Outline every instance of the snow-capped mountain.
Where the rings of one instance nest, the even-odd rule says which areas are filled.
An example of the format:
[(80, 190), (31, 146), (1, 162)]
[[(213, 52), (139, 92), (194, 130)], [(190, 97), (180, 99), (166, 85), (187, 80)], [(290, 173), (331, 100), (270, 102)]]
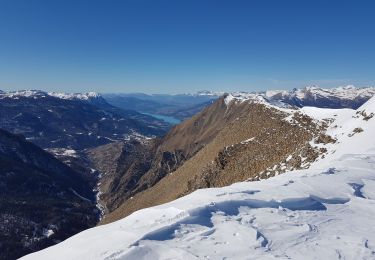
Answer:
[(48, 93), (40, 90), (19, 90), (17, 91), (12, 91), (8, 92), (0, 91), (0, 99), (9, 98), (29, 97), (42, 98), (48, 96)]
[(79, 93), (75, 93), (53, 92), (47, 92), (39, 90), (22, 90), (6, 92), (0, 90), (0, 99), (8, 97), (8, 98), (27, 97), (44, 98), (47, 96), (51, 96), (63, 99), (75, 100), (88, 100), (97, 98), (101, 97), (101, 95), (95, 92)]
[(101, 95), (95, 92), (80, 93), (76, 93), (52, 92), (48, 92), (48, 95), (56, 97), (63, 99), (67, 99), (72, 100), (76, 99), (83, 100), (95, 99), (101, 97)]
[(333, 97), (345, 99), (351, 99), (371, 97), (375, 94), (375, 88), (371, 87), (359, 88), (352, 85), (347, 86), (342, 86), (335, 88), (327, 89), (321, 88), (317, 86), (309, 86), (302, 89), (297, 89), (292, 91), (293, 95), (297, 97), (302, 100), (302, 99), (306, 99), (309, 94), (317, 98), (319, 96), (328, 98)]
[(375, 95), (375, 87), (358, 88), (350, 85), (349, 86), (326, 89), (315, 86), (310, 86), (300, 89), (294, 89), (289, 91), (285, 90), (270, 90), (258, 92), (240, 92), (226, 93), (227, 99), (228, 100), (234, 99), (241, 102), (249, 100), (271, 104), (280, 107), (299, 107), (310, 106), (324, 108), (351, 108), (356, 109), (366, 102), (368, 100)]
[(340, 108), (344, 107), (351, 108), (357, 108), (360, 106), (375, 94), (375, 88), (371, 87), (363, 88), (357, 88), (353, 86), (340, 87), (329, 89), (325, 89), (313, 86), (311, 87), (307, 87), (303, 89), (293, 90), (289, 95), (289, 97), (283, 99), (288, 103), (299, 106), (311, 106), (333, 108)]
[(375, 88), (373, 87), (360, 88), (350, 85), (349, 86), (326, 89), (315, 86), (310, 86), (300, 89), (294, 89), (290, 91), (280, 90), (282, 91), (265, 91), (264, 96), (272, 102), (282, 102), (291, 105), (300, 107), (307, 106), (312, 106), (326, 108), (352, 108), (356, 109), (373, 96), (375, 95)]
[[(203, 189), (169, 203), (138, 211), (125, 218), (113, 223), (87, 230), (57, 245), (27, 256), (22, 259), (204, 259), (246, 259), (250, 257), (258, 259), (373, 259), (375, 254), (375, 234), (371, 229), (374, 225), (375, 201), (375, 140), (373, 136), (375, 129), (375, 97), (357, 109), (329, 109), (306, 107), (298, 111), (307, 116), (306, 120), (324, 126), (326, 135), (331, 137), (335, 142), (311, 143), (312, 145), (326, 150), (325, 155), (320, 157), (307, 169), (293, 170), (266, 180), (238, 183), (222, 188)], [(237, 101), (232, 99), (223, 106), (231, 106)], [(242, 142), (250, 142), (255, 141), (249, 139)]]
[(82, 149), (96, 146), (123, 139), (134, 133), (138, 133), (144, 135), (156, 135), (164, 133), (168, 126), (165, 122), (133, 111), (126, 111), (112, 106), (105, 101), (100, 95), (95, 93), (77, 94), (48, 93), (43, 91), (35, 90), (23, 90), (17, 91), (0, 93), (0, 127), (11, 132), (24, 135), (29, 140), (44, 148), (61, 148)]
[[(298, 89), (297, 88), (290, 90), (271, 90), (256, 92), (237, 92), (227, 93), (226, 95), (237, 97), (238, 100), (242, 100), (251, 99), (256, 100), (263, 99), (268, 102), (280, 106), (295, 106), (299, 107), (310, 106), (326, 108), (352, 108), (356, 109), (373, 96), (375, 95), (375, 87), (366, 87), (362, 88), (351, 85), (346, 86), (342, 86), (334, 88), (321, 88), (317, 86), (309, 86)], [(226, 92), (201, 91), (193, 94), (186, 94), (193, 96), (207, 96), (218, 97), (224, 95)]]

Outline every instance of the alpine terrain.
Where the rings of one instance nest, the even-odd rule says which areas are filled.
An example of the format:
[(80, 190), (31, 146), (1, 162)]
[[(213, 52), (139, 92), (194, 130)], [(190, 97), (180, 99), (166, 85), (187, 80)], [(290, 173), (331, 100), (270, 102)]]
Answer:
[(153, 136), (163, 134), (171, 126), (161, 120), (129, 110), (125, 110), (111, 106), (97, 93), (85, 93), (67, 94), (30, 90), (28, 91), (0, 92), (0, 210), (0, 259), (13, 259), (60, 242), (78, 232), (96, 225), (101, 215), (100, 207), (97, 203), (97, 183), (101, 173), (95, 169), (87, 154), (90, 148), (138, 136)]
[[(107, 172), (100, 180), (100, 200), (106, 214), (102, 220), (100, 226), (84, 231), (56, 245), (24, 257), (24, 259), (197, 259), (203, 258), (226, 259), (333, 259), (373, 259), (375, 255), (375, 238), (371, 229), (373, 225), (372, 216), (375, 212), (374, 196), (375, 143), (373, 136), (375, 129), (375, 97), (370, 98), (370, 93), (362, 105), (345, 105), (351, 108), (325, 108), (297, 105), (259, 93), (234, 93), (225, 95), (198, 114), (171, 129), (164, 137), (150, 138), (137, 137), (127, 142), (110, 144), (91, 151), (90, 157), (101, 159), (96, 161)], [(340, 95), (346, 98), (354, 92), (362, 96), (364, 89), (340, 88)], [(109, 156), (113, 153), (120, 153), (117, 157)]]

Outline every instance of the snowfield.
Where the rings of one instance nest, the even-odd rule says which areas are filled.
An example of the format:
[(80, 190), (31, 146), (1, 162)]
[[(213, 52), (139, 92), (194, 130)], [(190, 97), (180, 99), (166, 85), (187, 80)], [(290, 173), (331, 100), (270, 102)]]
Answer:
[[(333, 118), (327, 133), (337, 138), (337, 142), (327, 146), (328, 154), (305, 170), (292, 171), (269, 179), (256, 182), (244, 182), (221, 188), (203, 189), (172, 202), (155, 207), (141, 210), (117, 222), (84, 231), (59, 244), (27, 256), (21, 259), (199, 259), (375, 259), (375, 117), (367, 119), (375, 110), (375, 96), (357, 110), (344, 109), (340, 110), (309, 108), (305, 107), (300, 111), (318, 120)], [(354, 131), (359, 128), (363, 131)]]

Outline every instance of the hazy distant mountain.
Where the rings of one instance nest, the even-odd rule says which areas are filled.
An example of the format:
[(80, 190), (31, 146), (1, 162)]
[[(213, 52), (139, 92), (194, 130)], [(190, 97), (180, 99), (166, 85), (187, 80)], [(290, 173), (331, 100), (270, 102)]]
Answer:
[(160, 94), (154, 94), (150, 95), (141, 93), (119, 94), (105, 94), (103, 95), (108, 102), (113, 105), (125, 109), (132, 109), (141, 112), (170, 116), (183, 120), (188, 118), (201, 111), (205, 107), (224, 93), (220, 93), (205, 91), (204, 91), (193, 94), (178, 94), (174, 95)]
[[(136, 111), (168, 116), (174, 117), (183, 120), (189, 118), (202, 110), (209, 105), (215, 100), (224, 94), (224, 92), (201, 91), (193, 94), (179, 94), (175, 95), (157, 94), (150, 95), (141, 93), (119, 94), (104, 94), (105, 99), (111, 104), (119, 108), (136, 110)], [(325, 108), (357, 108), (375, 94), (375, 88), (371, 87), (363, 88), (358, 88), (350, 85), (350, 86), (326, 89), (315, 86), (311, 86), (300, 89), (286, 90), (275, 90), (255, 92), (237, 92), (240, 93), (251, 93), (260, 96), (276, 105), (287, 106), (295, 106), (299, 107), (308, 106), (312, 106)]]

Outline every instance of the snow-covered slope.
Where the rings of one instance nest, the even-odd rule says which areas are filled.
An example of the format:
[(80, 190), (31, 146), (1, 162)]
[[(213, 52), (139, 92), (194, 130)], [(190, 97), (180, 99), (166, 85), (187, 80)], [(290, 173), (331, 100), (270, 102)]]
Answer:
[(301, 111), (319, 120), (330, 119), (328, 133), (336, 137), (338, 142), (327, 147), (328, 155), (316, 163), (309, 169), (289, 172), (263, 181), (238, 183), (228, 187), (199, 190), (175, 201), (155, 207), (141, 210), (117, 222), (87, 230), (57, 245), (22, 258), (25, 259), (261, 259), (375, 259), (375, 221), (373, 217), (375, 213), (375, 120), (372, 116), (375, 111), (375, 97), (356, 110), (345, 109), (341, 110), (305, 108)]

